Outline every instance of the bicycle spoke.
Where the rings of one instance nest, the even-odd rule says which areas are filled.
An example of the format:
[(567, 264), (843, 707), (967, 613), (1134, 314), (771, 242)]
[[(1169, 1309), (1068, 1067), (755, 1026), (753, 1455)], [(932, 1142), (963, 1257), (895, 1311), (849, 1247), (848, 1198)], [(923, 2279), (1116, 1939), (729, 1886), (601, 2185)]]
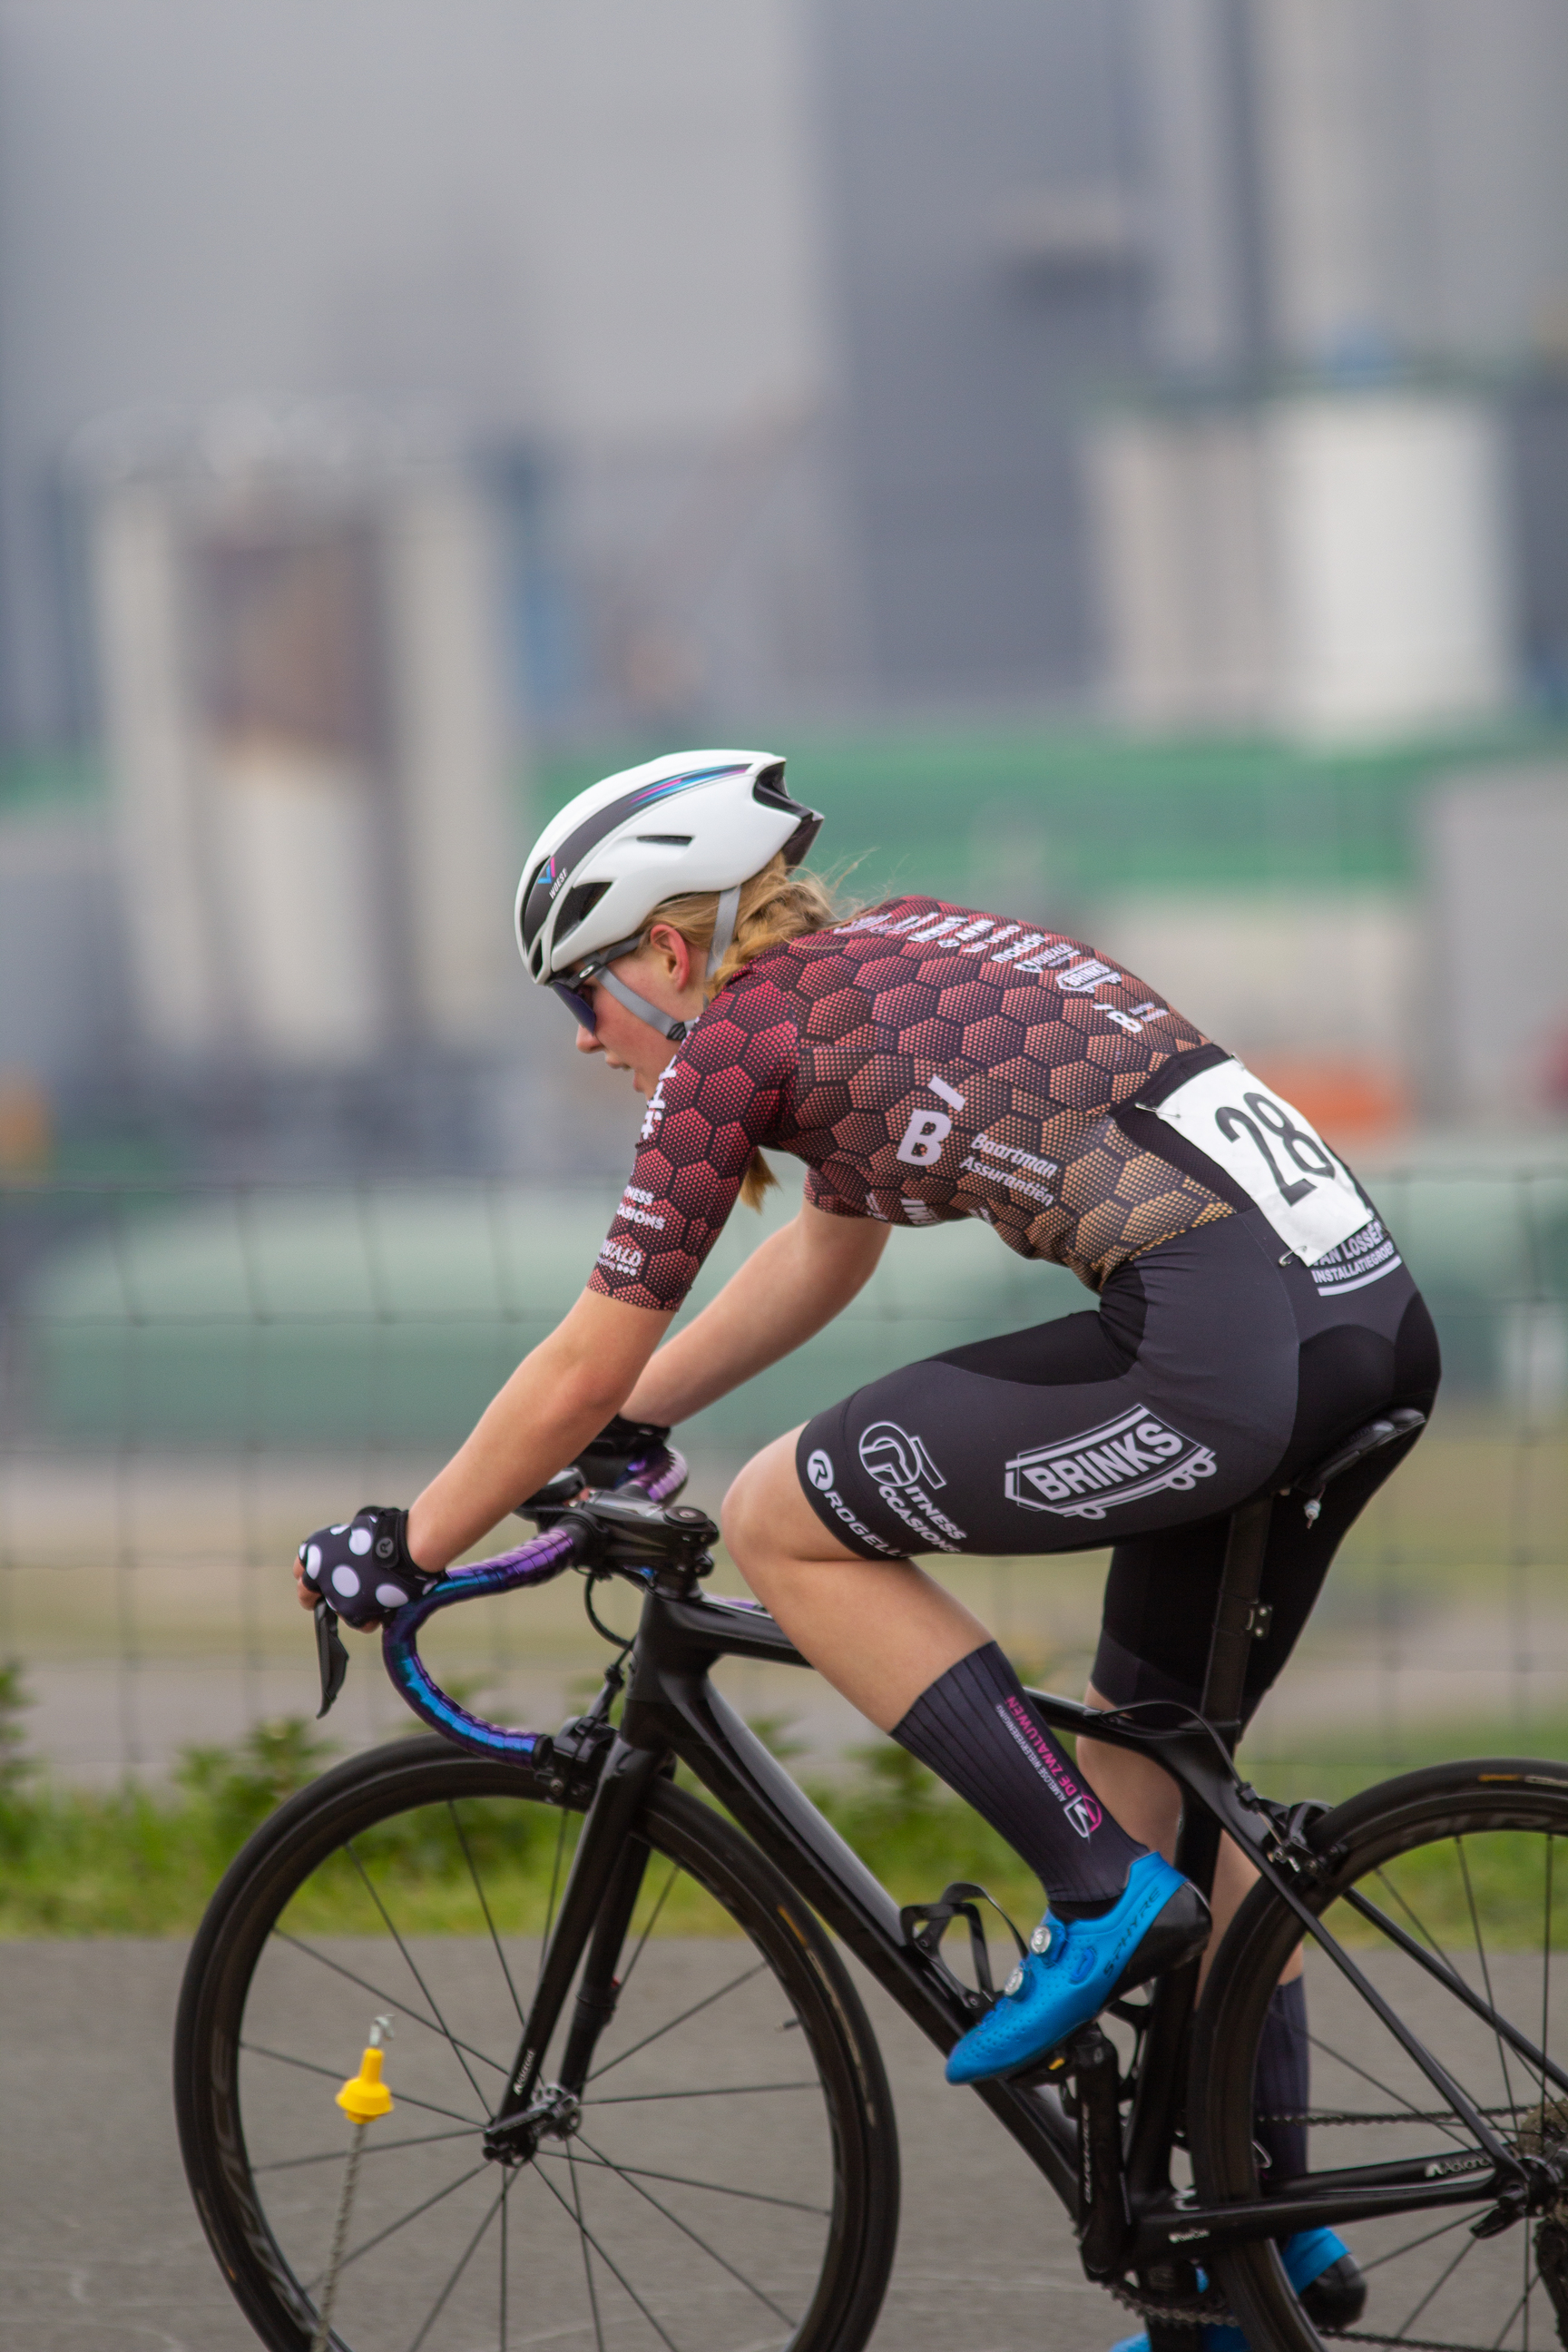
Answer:
[[(566, 2154), (573, 2193), (573, 2209), (579, 2235), (597, 2352), (605, 2352), (605, 2344), (595, 2284), (593, 2273), (589, 2236), (584, 2224), (575, 2164), (569, 2150)], [(547, 2179), (544, 2185), (556, 2194), (552, 2185)]]
[(444, 2204), (460, 2189), (466, 2189), (470, 2180), (477, 2180), (487, 2167), (482, 2164), (469, 2164), (467, 2171), (449, 2182), (444, 2189), (437, 2189), (393, 2221), (366, 2240), (351, 2253), (343, 2254), (343, 2270), (368, 2253), (374, 2253), (377, 2246), (384, 2246), (389, 2237), (396, 2237), (398, 2232), (439, 2204)]
[[(274, 1930), (276, 1939), (290, 1946), (355, 1985), (404, 2017), (465, 2051), (477, 2061), (503, 2074), (509, 2070), (500, 2063), (481, 2051), (452, 2035), (444, 2023), (421, 2014), (400, 1999), (294, 1935), (281, 1929)], [(475, 2081), (476, 2095), (482, 2096)]]
[(1472, 2217), (1468, 2213), (1461, 2213), (1458, 2218), (1389, 2252), (1360, 2263), (1363, 2275), (1369, 2275), (1378, 2269), (1458, 2229), (1469, 2226)]
[(1430, 2122), (1462, 2145), (1466, 2144), (1465, 2137), (1455, 2123), (1446, 2121), (1439, 2116), (1419, 2110), (1401, 2094), (1353, 2061), (1309, 2032), (1308, 2039), (1310, 2045), (1384, 2093), (1386, 2097), (1398, 2102), (1413, 2120)]
[[(822, 2219), (831, 2218), (831, 2208), (812, 2205), (800, 2200), (737, 2187), (732, 2184), (700, 2179), (635, 2166), (615, 2166), (615, 2169), (640, 2178), (795, 2210)], [(537, 2151), (537, 2158), (565, 2161), (564, 2151), (542, 2149)]]
[(343, 1847), (352, 1859), (364, 1886), (424, 1996), (478, 2098), (483, 2099), (478, 2082), (468, 2063), (466, 2055), (446, 2023), (437, 2002), (367, 1873), (351, 1838)]
[[(345, 2271), (354, 2263), (440, 2203), (487, 2169), (487, 2165), (481, 2162), (402, 2215), (395, 2221), (343, 2256), (341, 2268)], [(307, 2283), (308, 2291), (313, 2292), (320, 2281), (319, 2277)]]
[(547, 1902), (546, 1918), (541, 1939), (533, 1994), (537, 1997), (555, 1913), (567, 1824), (567, 1810), (562, 1806)]
[(1447, 1956), (1416, 1913), (1402, 1891), (1388, 1879), (1385, 1868), (1380, 1865), (1372, 1874), (1405, 1913), (1418, 1937), (1426, 1942), (1436, 1956), (1448, 1966)]
[(463, 1853), (496, 1955), (520, 2023), (525, 2023), (524, 2013), (472, 1855), (468, 1838), (458, 1814), (455, 1803), (448, 1800), (447, 1811)]
[(652, 1934), (679, 1871), (679, 1864), (672, 1863), (668, 1875), (621, 1979), (621, 1990), (623, 1993)]
[(424, 2323), (409, 2346), (409, 2352), (420, 2352), (431, 2327), (447, 2301), (501, 2205), (505, 2191), (504, 2183), (447, 2280)]
[[(586, 2247), (591, 2247), (671, 2352), (679, 2352), (679, 2348), (632, 2286), (587, 2226), (582, 2214), (579, 2198), (574, 2217)], [(572, 2210), (547, 2175), (539, 2174), (548, 2190), (566, 2210)], [(597, 2310), (595, 2303), (595, 2320), (597, 2324)], [(600, 2334), (598, 2340), (602, 2346), (603, 2339)]]
[(812, 2081), (764, 2084), (753, 2084), (727, 2086), (715, 2086), (629, 2095), (614, 2095), (590, 2102), (584, 2099), (584, 2107), (622, 2104), (636, 2104), (664, 2100), (743, 2095), (818, 2089), (818, 2083)]
[(675, 2214), (637, 2180), (584, 2138), (583, 2143), (598, 2162), (620, 2179), (741, 2284), (787, 2326), (796, 2325), (788, 2313)]
[[(363, 2148), (362, 2158), (383, 2155), (453, 2139), (471, 2137), (484, 2126), (477, 2125), (459, 2130), (439, 2132), (393, 2140), (375, 2138)], [(256, 2176), (329, 2163), (342, 2163), (344, 2151), (340, 2147), (310, 2155), (256, 2163), (250, 2168)]]
[(1477, 2248), (1480, 2242), (1471, 2238), (1459, 2250), (1435, 2283), (1420, 2299), (1409, 2314), (1392, 2341), (1397, 2343), (1406, 2336), (1410, 2328), (1458, 2268)]
[[(1503, 2326), (1489, 2348), (1489, 2352), (1500, 2352), (1505, 2338), (1522, 2311), (1526, 2318), (1524, 2352), (1528, 2352), (1528, 2301), (1532, 2283), (1527, 2276), (1526, 2286), (1510, 2311)], [(1529, 2266), (1529, 2242), (1527, 2237), (1524, 2241), (1527, 2273)]]
[[(246, 2053), (257, 2055), (310, 2073), (331, 2082), (342, 2083), (341, 2069), (331, 2068), (248, 2042), (242, 2042), (240, 2047)], [(478, 2119), (463, 2116), (460, 2112), (418, 2097), (400, 2089), (397, 2095), (398, 2103), (416, 2107), (462, 2125), (468, 2132), (484, 2128), (489, 2116)]]
[[(1495, 2021), (1497, 2010), (1468, 1859), (1462, 1836), (1454, 1839), (1458, 1853), (1488, 2006), (1493, 2012)], [(1516, 2130), (1518, 2126), (1518, 2112), (1501, 2033), (1494, 2021), (1494, 2034), (1506, 2097), (1511, 2109)], [(1545, 2095), (1544, 2074), (1541, 2085), (1542, 2099)]]
[(766, 1963), (760, 1962), (637, 2042), (589, 2074), (587, 2081), (591, 2083), (699, 2014), (763, 1972)]
[(499, 2298), (499, 2352), (507, 2352), (508, 2321), (509, 2226), (509, 2200), (515, 2176), (509, 2173), (504, 2179), (501, 2199)]
[[(1450, 1990), (1471, 2012), (1489, 2024), (1513, 2046), (1529, 2073), (1541, 2073), (1543, 2087), (1546, 2071), (1543, 2053), (1531, 2045), (1523, 2031), (1500, 2018), (1497, 2010), (1477, 1992), (1445, 1957), (1430, 1957), (1393, 1920), (1352, 1887), (1343, 1898), (1351, 1909), (1380, 1929), (1405, 1957), (1413, 1958), (1424, 1973)], [(1550, 2075), (1562, 2090), (1568, 2091), (1568, 2075), (1553, 2065)]]

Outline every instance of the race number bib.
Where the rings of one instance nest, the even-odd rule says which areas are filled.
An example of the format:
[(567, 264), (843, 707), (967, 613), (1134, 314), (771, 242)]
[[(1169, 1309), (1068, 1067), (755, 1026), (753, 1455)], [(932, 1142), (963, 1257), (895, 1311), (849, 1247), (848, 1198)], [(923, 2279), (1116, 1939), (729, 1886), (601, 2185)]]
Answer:
[(1219, 1165), (1258, 1204), (1286, 1244), (1310, 1267), (1369, 1223), (1372, 1213), (1345, 1170), (1298, 1111), (1266, 1087), (1238, 1061), (1231, 1059), (1198, 1074), (1153, 1108), (1156, 1115)]

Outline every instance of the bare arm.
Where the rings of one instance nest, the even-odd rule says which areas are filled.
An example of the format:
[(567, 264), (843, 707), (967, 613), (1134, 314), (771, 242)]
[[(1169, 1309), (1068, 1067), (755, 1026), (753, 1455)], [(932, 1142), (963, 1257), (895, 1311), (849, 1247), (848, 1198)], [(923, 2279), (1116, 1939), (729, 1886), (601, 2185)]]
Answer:
[(668, 1423), (686, 1418), (798, 1347), (834, 1318), (865, 1284), (880, 1258), (889, 1228), (874, 1220), (835, 1216), (804, 1202), (795, 1218), (757, 1248), (698, 1318), (658, 1350), (620, 1408), (632, 1419)]
[(426, 1570), (445, 1567), (575, 1455), (623, 1405), (671, 1319), (668, 1313), (633, 1307), (585, 1290), (553, 1332), (521, 1362), (451, 1460), (421, 1494), (411, 1509), (407, 1535), (412, 1558)]

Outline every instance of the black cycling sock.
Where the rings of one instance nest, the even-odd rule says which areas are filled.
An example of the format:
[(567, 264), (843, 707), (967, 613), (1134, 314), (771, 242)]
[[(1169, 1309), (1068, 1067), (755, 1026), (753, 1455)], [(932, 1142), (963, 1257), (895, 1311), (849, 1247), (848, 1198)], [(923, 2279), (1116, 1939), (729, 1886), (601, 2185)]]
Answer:
[(992, 1641), (962, 1660), (928, 1686), (892, 1731), (892, 1736), (981, 1814), (1042, 1878), (1053, 1906), (1068, 1916), (1104, 1909), (1122, 1893), (1130, 1866), (1148, 1850), (1129, 1837), (1094, 1798), (1029, 1706), (1018, 1679), (1000, 1646)]
[(1276, 1986), (1260, 2033), (1255, 2064), (1254, 2138), (1269, 2160), (1261, 2183), (1267, 2190), (1284, 2179), (1302, 2176), (1307, 2168), (1307, 2126), (1303, 2124), (1275, 2122), (1266, 2118), (1305, 2113), (1310, 2098), (1310, 2057), (1304, 1979)]

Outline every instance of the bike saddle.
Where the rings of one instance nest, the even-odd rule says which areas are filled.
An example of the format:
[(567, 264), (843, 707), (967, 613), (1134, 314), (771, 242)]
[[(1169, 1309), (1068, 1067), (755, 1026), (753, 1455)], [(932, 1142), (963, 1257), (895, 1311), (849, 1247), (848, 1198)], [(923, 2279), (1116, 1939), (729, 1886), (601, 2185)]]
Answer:
[(1397, 1408), (1367, 1423), (1339, 1443), (1329, 1455), (1299, 1475), (1289, 1490), (1305, 1496), (1304, 1511), (1308, 1525), (1314, 1524), (1321, 1512), (1322, 1496), (1326, 1486), (1372, 1453), (1398, 1439), (1410, 1435), (1425, 1425), (1426, 1416), (1415, 1408)]

